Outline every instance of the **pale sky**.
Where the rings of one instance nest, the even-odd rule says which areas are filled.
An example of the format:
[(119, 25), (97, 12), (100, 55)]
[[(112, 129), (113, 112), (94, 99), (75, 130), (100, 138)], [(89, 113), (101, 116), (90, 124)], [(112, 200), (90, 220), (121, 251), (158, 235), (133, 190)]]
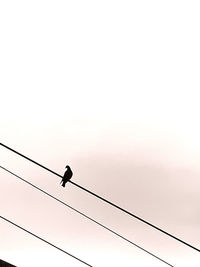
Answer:
[[(1, 142), (13, 148), (61, 174), (68, 163), (74, 172), (73, 181), (104, 197), (172, 234), (200, 249), (200, 193), (200, 142), (199, 105), (200, 93), (199, 89), (200, 55), (199, 17), (200, 7), (199, 1), (154, 1), (110, 1), (53, 1), (19, 1), (0, 1), (0, 70), (1, 74), (0, 85), (1, 94), (0, 103)], [(157, 260), (47, 197), (0, 169), (0, 214), (94, 266), (149, 266), (168, 266)], [(116, 231), (122, 235), (177, 267), (200, 266), (200, 254), (100, 201), (89, 195), (70, 184), (63, 188), (59, 185), (59, 178), (33, 165), (29, 162), (0, 147), (0, 165), (10, 170)], [(0, 225), (0, 258), (20, 267), (46, 266), (75, 267), (84, 265), (1, 220)]]

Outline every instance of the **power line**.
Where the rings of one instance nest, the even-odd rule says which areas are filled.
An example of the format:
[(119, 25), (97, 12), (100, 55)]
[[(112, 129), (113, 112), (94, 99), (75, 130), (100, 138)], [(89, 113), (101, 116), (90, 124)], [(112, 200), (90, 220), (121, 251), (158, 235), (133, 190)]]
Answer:
[(13, 222), (2, 216), (0, 216), (0, 218), (17, 227), (31, 235), (46, 243), (66, 254), (74, 258), (84, 264), (91, 267), (93, 266), (91, 265), (77, 257), (58, 247), (44, 239), (22, 227), (18, 225)]
[(9, 173), (14, 176), (26, 183), (50, 197), (62, 204), (76, 212), (81, 215), (93, 222), (100, 226), (109, 231), (115, 235), (119, 237), (133, 245), (147, 253), (159, 260), (163, 262), (168, 265), (173, 267), (173, 265), (172, 265), (154, 254), (145, 249), (138, 245), (126, 238), (109, 228), (95, 220), (88, 216), (76, 209), (72, 207), (66, 203), (50, 194), (42, 189), (29, 182), (23, 178), (14, 173), (7, 169), (1, 166), (0, 167), (1, 168)]
[[(149, 222), (130, 212), (121, 207), (102, 197), (93, 192), (70, 180), (69, 182), (77, 187), (94, 196), (109, 204), (127, 214), (144, 223), (161, 232), (165, 234), (187, 246), (199, 252), (200, 252), (200, 249), (197, 248), (181, 239), (171, 234)], [(41, 167), (52, 173), (57, 176), (62, 178), (64, 177), (44, 166), (26, 156), (7, 146), (1, 143), (0, 144), (0, 145), (13, 152), (28, 160)]]

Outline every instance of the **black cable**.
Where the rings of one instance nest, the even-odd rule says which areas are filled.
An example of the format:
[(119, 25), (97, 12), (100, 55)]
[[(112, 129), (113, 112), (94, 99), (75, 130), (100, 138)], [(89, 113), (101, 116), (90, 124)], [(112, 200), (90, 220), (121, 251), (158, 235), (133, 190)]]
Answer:
[[(72, 181), (67, 181), (69, 182), (77, 187), (94, 196), (100, 199), (118, 209), (131, 216), (144, 223), (161, 232), (182, 243), (187, 246), (199, 252), (200, 252), (200, 249), (197, 248), (181, 239), (165, 231), (149, 222), (139, 217), (115, 204), (96, 194)], [(2, 146), (19, 155), (28, 160), (41, 167), (58, 176), (62, 178), (64, 177), (55, 172), (40, 164), (33, 160), (18, 152), (5, 145), (1, 143), (0, 144)]]
[(133, 245), (147, 253), (161, 261), (168, 265), (173, 267), (173, 265), (169, 264), (169, 263), (143, 248), (131, 241), (114, 231), (104, 225), (100, 223), (88, 216), (76, 209), (67, 204), (61, 200), (53, 196), (47, 192), (29, 182), (16, 174), (1, 166), (0, 167), (1, 168), (9, 173), (14, 176), (26, 183), (30, 185), (48, 196), (59, 202), (69, 208), (81, 215), (93, 222), (107, 230), (119, 237)]
[(19, 228), (24, 231), (33, 236), (48, 244), (64, 253), (74, 258), (84, 264), (91, 267), (93, 266), (89, 264), (75, 256), (60, 248), (51, 243), (35, 234), (20, 226), (11, 221), (6, 218), (2, 216), (0, 216), (0, 218)]

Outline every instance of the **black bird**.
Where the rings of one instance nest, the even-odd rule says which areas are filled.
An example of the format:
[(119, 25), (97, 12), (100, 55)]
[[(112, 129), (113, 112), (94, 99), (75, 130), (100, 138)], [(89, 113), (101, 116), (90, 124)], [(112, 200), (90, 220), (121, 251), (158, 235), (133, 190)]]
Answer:
[(63, 177), (61, 181), (63, 187), (65, 187), (65, 185), (71, 178), (73, 174), (73, 173), (70, 167), (67, 165), (66, 168), (67, 169), (66, 172), (65, 172)]

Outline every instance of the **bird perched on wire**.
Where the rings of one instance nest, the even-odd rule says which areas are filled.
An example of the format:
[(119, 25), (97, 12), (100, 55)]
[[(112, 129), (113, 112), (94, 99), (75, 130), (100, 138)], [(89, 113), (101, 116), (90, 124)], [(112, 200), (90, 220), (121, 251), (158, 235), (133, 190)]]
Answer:
[(65, 172), (63, 177), (61, 181), (63, 187), (65, 187), (65, 185), (71, 178), (73, 174), (73, 173), (70, 167), (67, 165), (66, 168), (67, 170)]

